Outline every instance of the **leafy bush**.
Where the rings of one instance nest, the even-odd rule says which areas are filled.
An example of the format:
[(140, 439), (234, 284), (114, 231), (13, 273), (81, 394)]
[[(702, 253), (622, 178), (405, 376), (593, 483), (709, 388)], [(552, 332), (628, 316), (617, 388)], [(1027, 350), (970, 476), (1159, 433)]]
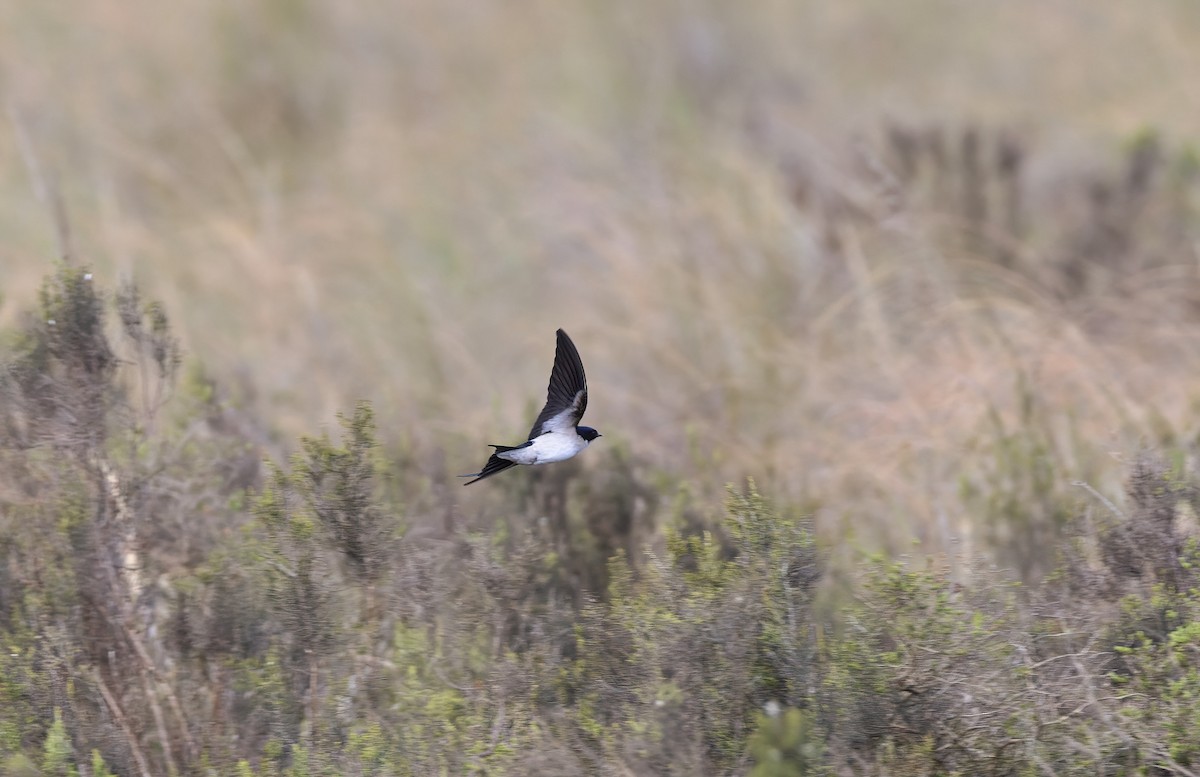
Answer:
[[(1051, 469), (1024, 470), (1048, 450), (1042, 436), (1021, 427), (1004, 434), (993, 476), (973, 483), (972, 501), (997, 519), (1044, 529), (1040, 557), (1057, 571), (1028, 585), (983, 559), (858, 557), (853, 574), (830, 574), (832, 561), (802, 513), (766, 499), (751, 480), (705, 514), (681, 485), (670, 516), (645, 477), (646, 466), (619, 448), (593, 473), (569, 466), (535, 478), (505, 521), (456, 529), (402, 505), (398, 474), (379, 445), (368, 404), (341, 419), (342, 435), (305, 438), (286, 466), (268, 466), (265, 477), (229, 462), (254, 450), (214, 385), (193, 367), (179, 386), (179, 353), (163, 310), (127, 287), (114, 297), (120, 328), (109, 327), (109, 302), (81, 268), (63, 267), (47, 281), (39, 309), (16, 338), (3, 375), (0, 553), (0, 758), (8, 773), (309, 775), (544, 774), (946, 775), (951, 774), (1195, 774), (1200, 755), (1200, 547), (1191, 524), (1200, 504), (1200, 484), (1180, 456), (1168, 462), (1146, 452), (1130, 468), (1125, 508), (1060, 485)], [(1022, 546), (1005, 541), (1000, 556)]]

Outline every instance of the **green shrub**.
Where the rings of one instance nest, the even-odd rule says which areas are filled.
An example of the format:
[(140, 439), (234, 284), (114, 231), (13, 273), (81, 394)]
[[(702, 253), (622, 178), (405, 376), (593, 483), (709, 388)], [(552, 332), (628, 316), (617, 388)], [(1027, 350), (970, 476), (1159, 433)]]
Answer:
[[(602, 473), (568, 466), (512, 486), (512, 513), (461, 532), (421, 500), (403, 501), (417, 474), (398, 471), (377, 444), (371, 408), (363, 403), (341, 420), (342, 438), (304, 437), (296, 454), (260, 477), (248, 439), (224, 432), (233, 412), (199, 367), (174, 389), (180, 358), (163, 311), (127, 287), (115, 299), (123, 341), (110, 339), (106, 300), (81, 270), (65, 267), (48, 281), (41, 310), (22, 332), (1, 376), (0, 437), (0, 755), (9, 773), (321, 775), (823, 775), (1189, 774), (1200, 761), (1200, 545), (1186, 519), (1200, 512), (1200, 486), (1185, 457), (1139, 456), (1130, 467), (1126, 499), (1079, 506), (1088, 489), (1065, 490), (1032, 406), (1018, 429), (997, 427), (988, 475), (968, 482), (966, 502), (988, 519), (1037, 536), (997, 534), (998, 558), (1037, 550), (1037, 563), (1009, 572), (984, 559), (858, 557), (852, 573), (835, 582), (809, 519), (762, 496), (752, 480), (711, 507), (620, 448), (603, 460)], [(670, 519), (657, 512), (668, 488), (679, 494)]]

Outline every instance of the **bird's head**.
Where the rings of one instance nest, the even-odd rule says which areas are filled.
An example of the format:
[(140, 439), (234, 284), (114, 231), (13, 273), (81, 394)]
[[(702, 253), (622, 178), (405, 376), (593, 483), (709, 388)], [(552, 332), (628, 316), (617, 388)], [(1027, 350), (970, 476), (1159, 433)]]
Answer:
[(583, 426), (577, 426), (577, 433), (586, 441), (590, 443), (591, 442), (602, 435), (594, 428)]

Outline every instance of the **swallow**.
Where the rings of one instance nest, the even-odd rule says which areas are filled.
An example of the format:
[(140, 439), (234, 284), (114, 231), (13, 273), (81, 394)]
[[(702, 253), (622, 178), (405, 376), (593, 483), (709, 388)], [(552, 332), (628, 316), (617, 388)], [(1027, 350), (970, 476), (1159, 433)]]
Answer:
[(564, 461), (575, 456), (601, 435), (595, 428), (578, 425), (587, 407), (588, 395), (584, 368), (576, 346), (564, 330), (558, 328), (555, 358), (548, 386), (546, 403), (535, 421), (525, 442), (517, 446), (491, 445), (494, 451), (480, 472), (459, 476), (474, 478), (463, 485), (469, 485), (518, 465), (538, 465)]

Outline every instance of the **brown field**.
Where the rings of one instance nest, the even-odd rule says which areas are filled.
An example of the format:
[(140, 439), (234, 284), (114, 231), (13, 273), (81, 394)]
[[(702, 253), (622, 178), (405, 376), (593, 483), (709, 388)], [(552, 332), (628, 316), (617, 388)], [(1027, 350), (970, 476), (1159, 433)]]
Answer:
[[(590, 419), (617, 443), (676, 473), (704, 461), (714, 485), (752, 474), (776, 493), (839, 504), (851, 521), (885, 512), (957, 522), (954, 476), (993, 437), (992, 412), (1011, 424), (1021, 390), (1030, 392), (1067, 471), (1109, 484), (1122, 456), (1169, 430), (1186, 437), (1195, 423), (1197, 244), (1152, 233), (1174, 214), (1136, 214), (1130, 244), (1067, 293), (1054, 270), (1071, 260), (1071, 241), (1091, 228), (1086, 189), (1099, 176), (1121, 179), (1124, 148), (1153, 132), (1164, 149), (1148, 198), (1153, 208), (1200, 127), (1200, 12), (1185, 2), (852, 3), (848, 4), (657, 2), (617, 11), (602, 4), (435, 2), (344, 4), (275, 0), (252, 7), (186, 1), (161, 8), (91, 2), (67, 15), (14, 2), (0, 11), (6, 121), (0, 140), (0, 217), (5, 237), (3, 320), (12, 322), (58, 252), (48, 208), (37, 196), (48, 185), (59, 191), (70, 220), (72, 253), (109, 281), (132, 275), (174, 315), (188, 353), (226, 385), (236, 384), (282, 441), (323, 426), (361, 397), (374, 401), (386, 438), (445, 451), (439, 469), (469, 471), (483, 443), (518, 436), (546, 376), (554, 328), (564, 326), (581, 344), (595, 389)], [(985, 187), (992, 185), (991, 142), (1003, 133), (1021, 147), (1019, 230), (988, 226), (982, 242), (1004, 244), (1016, 260), (1002, 267), (965, 236), (959, 134), (978, 126)], [(943, 131), (948, 165), (892, 192), (899, 171), (887, 140), (890, 126)], [(1178, 203), (1196, 212), (1195, 175)]]
[(364, 399), (373, 405), (385, 456), (404, 472), (411, 525), (488, 527), (517, 487), (459, 489), (453, 476), (479, 468), (488, 442), (517, 442), (541, 400), (557, 326), (571, 332), (587, 364), (591, 396), (587, 420), (605, 436), (578, 464), (591, 475), (624, 456), (668, 504), (682, 482), (705, 520), (718, 512), (726, 484), (752, 480), (784, 509), (812, 515), (818, 537), (837, 557), (883, 546), (957, 559), (987, 552), (1028, 580), (1049, 571), (1065, 512), (1106, 512), (1101, 496), (1123, 507), (1132, 464), (1147, 447), (1190, 463), (1200, 417), (1200, 4), (1179, 0), (754, 2), (679, 0), (633, 3), (457, 0), (86, 3), (73, 7), (0, 1), (0, 328), (16, 328), (60, 256), (89, 267), (108, 292), (130, 277), (167, 309), (185, 352), (186, 371), (213, 379), (249, 438), (277, 462)]

